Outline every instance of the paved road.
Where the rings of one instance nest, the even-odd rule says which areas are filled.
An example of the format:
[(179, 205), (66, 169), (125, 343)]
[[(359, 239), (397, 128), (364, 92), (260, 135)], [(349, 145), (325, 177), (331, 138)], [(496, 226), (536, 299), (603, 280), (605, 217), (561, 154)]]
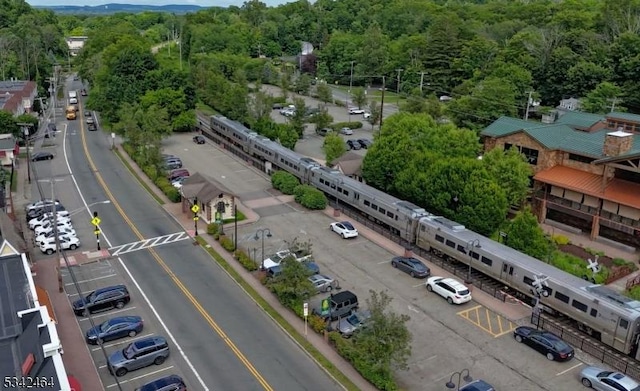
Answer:
[[(175, 135), (165, 142), (165, 152), (180, 155), (189, 171), (207, 172), (239, 196), (247, 206), (256, 205), (254, 211), (261, 216), (259, 222), (238, 228), (239, 247), (245, 248), (259, 260), (262, 252), (261, 242), (253, 239), (256, 229), (269, 228), (274, 236), (265, 240), (265, 255), (286, 247), (285, 242), (297, 237), (300, 241), (312, 240), (314, 256), (320, 265), (321, 272), (337, 278), (343, 288), (354, 291), (363, 303), (369, 295), (369, 290), (386, 291), (394, 298), (392, 305), (393, 310), (410, 316), (409, 328), (413, 335), (412, 352), (408, 371), (399, 371), (397, 376), (403, 388), (410, 390), (442, 391), (452, 372), (468, 367), (475, 378), (483, 378), (502, 390), (573, 390), (581, 387), (575, 378), (577, 372), (590, 359), (579, 352), (577, 359), (567, 363), (549, 362), (541, 355), (514, 341), (511, 332), (516, 325), (527, 323), (528, 310), (520, 310), (521, 317), (512, 322), (476, 302), (472, 302), (459, 307), (448, 305), (443, 299), (427, 292), (423, 280), (415, 280), (391, 267), (389, 263), (392, 253), (363, 237), (352, 240), (343, 240), (328, 230), (331, 218), (320, 212), (305, 211), (294, 203), (283, 204), (271, 199), (266, 191), (270, 186), (265, 177), (210, 144), (196, 145), (191, 142), (190, 135)], [(430, 265), (434, 274), (443, 273), (436, 266)], [(215, 168), (211, 169), (211, 162), (215, 162)]]
[[(344, 102), (351, 101), (351, 97), (350, 94), (342, 90), (332, 86), (330, 86), (331, 88), (334, 100), (338, 100)], [(385, 99), (384, 109), (383, 113), (383, 117), (385, 118), (390, 115), (397, 113), (399, 111), (397, 104), (390, 103)]]
[[(330, 390), (339, 388), (321, 369), (282, 332), (200, 247), (195, 247), (187, 240), (144, 251), (122, 255), (122, 267), (126, 269), (128, 276), (144, 293), (166, 327), (172, 332), (184, 355), (177, 354), (179, 349), (174, 349), (175, 367), (186, 376), (190, 385), (196, 389), (245, 390), (253, 389), (302, 390)], [(101, 200), (109, 197), (114, 201), (112, 205), (100, 205), (101, 227), (113, 246), (178, 232), (180, 227), (135, 181), (129, 173), (109, 150), (111, 138), (104, 132), (86, 132), (82, 125), (76, 132), (77, 137), (69, 139), (69, 158), (81, 190), (87, 200)], [(96, 173), (85, 155), (85, 148), (96, 168)], [(107, 193), (100, 185), (106, 185)]]

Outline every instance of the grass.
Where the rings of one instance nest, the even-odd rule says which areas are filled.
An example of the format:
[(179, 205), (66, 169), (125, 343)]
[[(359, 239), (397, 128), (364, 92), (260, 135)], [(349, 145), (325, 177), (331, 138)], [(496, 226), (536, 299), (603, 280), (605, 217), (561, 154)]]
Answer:
[(18, 171), (16, 170), (14, 170), (12, 179), (10, 187), (11, 192), (15, 192), (17, 191), (18, 181)]
[(145, 189), (160, 205), (164, 205), (165, 203), (142, 178), (138, 174), (129, 163), (126, 159), (125, 160), (118, 149), (114, 149), (114, 151), (117, 156), (125, 166), (138, 181)]
[(196, 105), (196, 110), (202, 112), (207, 115), (214, 115), (219, 114), (218, 112), (209, 106), (201, 102), (197, 102)]
[[(246, 219), (246, 217), (241, 211), (237, 210), (236, 209), (237, 216), (237, 220), (238, 222), (242, 221)], [(230, 218), (223, 220), (223, 224), (231, 223), (236, 221), (235, 218)]]
[(202, 237), (198, 236), (196, 240), (209, 254), (258, 304), (267, 313), (284, 329), (316, 360), (334, 377), (348, 390), (356, 391), (360, 389), (335, 366), (329, 361), (302, 335), (292, 326), (268, 303), (239, 275), (223, 257), (210, 247), (208, 247), (208, 243)]

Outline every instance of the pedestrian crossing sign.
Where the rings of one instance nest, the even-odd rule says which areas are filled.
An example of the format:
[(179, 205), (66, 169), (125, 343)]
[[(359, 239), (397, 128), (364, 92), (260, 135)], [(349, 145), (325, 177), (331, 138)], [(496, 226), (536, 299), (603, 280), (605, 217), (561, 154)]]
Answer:
[(92, 224), (97, 227), (98, 226), (100, 225), (101, 221), (101, 220), (98, 216), (94, 217), (91, 221), (91, 225)]
[(200, 209), (201, 208), (197, 205), (194, 205), (191, 207), (191, 211), (194, 213), (198, 213)]
[(97, 230), (94, 230), (94, 234), (97, 235), (99, 235), (101, 231), (99, 229), (95, 229)]

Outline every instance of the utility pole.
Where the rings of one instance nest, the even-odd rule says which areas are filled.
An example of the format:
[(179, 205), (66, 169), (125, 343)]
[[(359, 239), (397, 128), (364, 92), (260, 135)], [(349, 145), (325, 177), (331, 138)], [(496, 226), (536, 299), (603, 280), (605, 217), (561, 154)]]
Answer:
[(31, 162), (30, 153), (30, 143), (31, 145), (30, 128), (34, 125), (30, 123), (18, 123), (16, 124), (22, 128), (25, 141), (27, 156), (27, 161), (28, 181), (29, 185), (31, 183), (31, 179), (30, 160)]
[(355, 61), (351, 61), (351, 65), (350, 80), (349, 94), (351, 94), (353, 81), (353, 73), (354, 65)]
[(424, 78), (426, 72), (422, 71), (424, 72), (420, 72), (421, 76), (420, 83), (420, 92), (422, 93), (423, 90)]
[(182, 35), (183, 29), (182, 23), (181, 22), (180, 29), (180, 34), (178, 43), (179, 47), (180, 64), (180, 68), (182, 71), (182, 39), (183, 33)]
[(611, 99), (612, 103), (611, 108), (611, 112), (614, 112), (615, 111), (615, 107), (618, 99), (616, 98), (618, 97), (613, 97), (615, 98)]
[(382, 76), (383, 80), (382, 89), (381, 99), (380, 110), (380, 119), (379, 126), (381, 132), (383, 121), (383, 115), (384, 103), (384, 99), (386, 88), (386, 77), (384, 76)]
[(529, 91), (528, 94), (527, 104), (525, 113), (524, 120), (527, 121), (529, 116), (529, 112), (532, 99), (532, 95), (533, 91)]
[(396, 91), (397, 97), (397, 104), (399, 104), (400, 98), (400, 81), (401, 71), (402, 73), (403, 69), (399, 68), (395, 70), (398, 72), (397, 81), (397, 87)]

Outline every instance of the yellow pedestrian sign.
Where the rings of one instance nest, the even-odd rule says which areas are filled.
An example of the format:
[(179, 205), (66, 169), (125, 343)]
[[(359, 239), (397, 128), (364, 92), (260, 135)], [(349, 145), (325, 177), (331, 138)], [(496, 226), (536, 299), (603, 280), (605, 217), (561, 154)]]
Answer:
[(194, 216), (193, 219), (194, 221), (198, 221), (199, 219), (199, 217), (198, 216)]
[(101, 231), (99, 229), (95, 229), (97, 230), (94, 230), (94, 234), (97, 235), (99, 235)]
[(197, 205), (194, 205), (191, 207), (191, 211), (194, 213), (198, 213), (200, 209), (201, 208)]
[(97, 227), (98, 226), (100, 225), (101, 221), (101, 220), (98, 216), (94, 217), (91, 221), (91, 225), (92, 224)]

